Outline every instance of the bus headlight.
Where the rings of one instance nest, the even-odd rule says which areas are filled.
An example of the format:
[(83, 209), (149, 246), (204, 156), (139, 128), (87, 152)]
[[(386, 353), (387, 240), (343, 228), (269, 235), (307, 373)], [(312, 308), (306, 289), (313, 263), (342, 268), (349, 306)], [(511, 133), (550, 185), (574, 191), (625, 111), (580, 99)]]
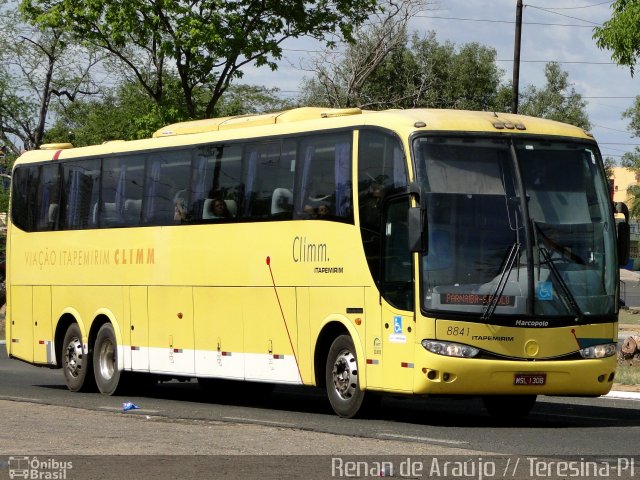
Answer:
[(609, 357), (615, 355), (617, 351), (617, 347), (616, 343), (609, 343), (607, 344), (602, 344), (588, 347), (584, 348), (579, 351), (582, 357), (588, 359), (595, 359)]
[(467, 345), (449, 342), (430, 340), (425, 339), (421, 343), (426, 350), (433, 353), (446, 356), (470, 358), (478, 355), (480, 351), (479, 349)]

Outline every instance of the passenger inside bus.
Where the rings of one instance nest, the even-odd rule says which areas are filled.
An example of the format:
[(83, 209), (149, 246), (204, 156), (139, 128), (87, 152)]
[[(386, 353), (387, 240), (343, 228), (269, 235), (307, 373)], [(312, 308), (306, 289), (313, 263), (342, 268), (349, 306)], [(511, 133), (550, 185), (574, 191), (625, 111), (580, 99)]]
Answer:
[(376, 229), (380, 227), (381, 213), (381, 204), (385, 191), (385, 187), (380, 181), (375, 180), (370, 183), (369, 188), (363, 196), (360, 202), (360, 206), (361, 224)]
[(186, 204), (186, 200), (184, 196), (185, 192), (184, 190), (177, 192), (174, 198), (174, 221), (182, 223), (188, 221), (188, 212)]
[(214, 199), (206, 205), (208, 208), (207, 212), (207, 216), (202, 218), (217, 219), (230, 218), (230, 213), (226, 203), (222, 198), (218, 198)]

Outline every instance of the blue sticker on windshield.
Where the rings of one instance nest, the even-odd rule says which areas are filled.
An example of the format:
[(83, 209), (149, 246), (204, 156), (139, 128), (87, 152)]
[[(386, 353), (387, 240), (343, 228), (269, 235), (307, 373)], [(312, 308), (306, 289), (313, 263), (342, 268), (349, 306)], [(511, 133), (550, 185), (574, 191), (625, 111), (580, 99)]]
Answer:
[(536, 294), (538, 299), (542, 301), (549, 301), (553, 300), (553, 287), (551, 282), (538, 282)]

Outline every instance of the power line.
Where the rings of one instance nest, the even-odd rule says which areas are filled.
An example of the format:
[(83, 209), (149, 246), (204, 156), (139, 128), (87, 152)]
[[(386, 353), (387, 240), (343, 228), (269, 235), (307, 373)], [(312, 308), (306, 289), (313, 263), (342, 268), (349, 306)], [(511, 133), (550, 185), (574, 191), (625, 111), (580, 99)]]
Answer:
[(606, 1), (599, 3), (573, 7), (545, 7), (549, 10), (570, 10), (583, 9), (590, 8), (613, 3), (611, 0), (607, 1)]
[[(416, 15), (415, 18), (424, 18), (440, 20), (448, 20), (463, 21), (485, 23), (515, 24), (516, 21), (487, 19), (478, 19), (459, 17), (450, 17), (430, 15)], [(563, 24), (539, 22), (523, 22), (523, 25), (549, 26), (556, 27), (569, 27), (592, 28), (594, 27), (591, 25), (567, 24)]]
[(636, 147), (640, 146), (640, 143), (634, 143), (614, 142), (597, 142), (601, 145), (612, 145), (631, 146), (636, 146)]
[(605, 129), (622, 133), (629, 134), (629, 132), (625, 130), (616, 129), (611, 127), (607, 127), (602, 125), (597, 124), (593, 124), (594, 127)]
[(591, 24), (593, 26), (601, 26), (601, 24), (600, 24), (579, 18), (564, 14), (556, 12), (546, 8), (539, 7), (532, 5), (524, 5), (534, 9), (535, 9), (551, 14), (555, 15), (560, 16), (574, 20), (576, 20), (587, 23)]
[[(574, 64), (597, 65), (618, 65), (614, 62), (606, 62), (584, 61), (574, 61), (566, 60), (568, 61), (557, 60), (521, 60), (522, 63), (548, 63), (553, 62), (561, 64)], [(513, 59), (496, 59), (495, 62), (513, 62)]]

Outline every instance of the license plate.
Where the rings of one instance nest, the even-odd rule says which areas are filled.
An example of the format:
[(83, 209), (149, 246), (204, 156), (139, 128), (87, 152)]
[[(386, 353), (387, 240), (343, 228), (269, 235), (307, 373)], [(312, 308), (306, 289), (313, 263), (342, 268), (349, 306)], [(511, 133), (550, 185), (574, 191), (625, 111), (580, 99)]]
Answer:
[(541, 386), (546, 384), (546, 373), (541, 373), (537, 374), (515, 374), (514, 381), (514, 385), (527, 386)]

